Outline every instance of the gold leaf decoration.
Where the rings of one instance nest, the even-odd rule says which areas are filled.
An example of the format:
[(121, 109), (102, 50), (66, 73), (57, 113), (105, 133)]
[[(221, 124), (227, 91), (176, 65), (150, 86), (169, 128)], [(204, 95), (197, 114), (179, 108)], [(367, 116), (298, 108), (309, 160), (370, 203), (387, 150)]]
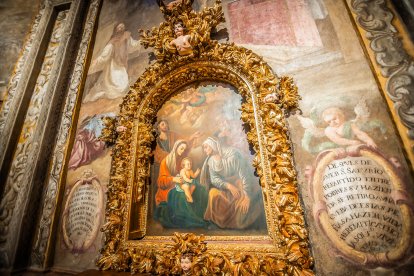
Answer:
[(99, 139), (103, 141), (107, 144), (109, 145), (113, 145), (115, 142), (117, 137), (116, 128), (116, 118), (112, 117), (103, 117), (102, 120), (105, 126), (99, 138)]
[(216, 41), (212, 41), (210, 37), (211, 29), (215, 28), (219, 23), (224, 22), (224, 15), (222, 9), (220, 0), (216, 1), (215, 6), (204, 8), (201, 12), (196, 12), (191, 9), (191, 5), (192, 1), (188, 0), (177, 1), (179, 2), (171, 9), (167, 9), (163, 4), (159, 5), (166, 16), (167, 21), (160, 24), (158, 28), (153, 27), (151, 30), (140, 30), (141, 43), (145, 48), (152, 47), (154, 50), (154, 54), (159, 62), (166, 61), (173, 61), (182, 58), (177, 52), (175, 48), (171, 46), (171, 42), (176, 38), (174, 31), (174, 26), (180, 22), (185, 28), (188, 35), (190, 36), (189, 41), (193, 49), (193, 55), (198, 56), (216, 44)]

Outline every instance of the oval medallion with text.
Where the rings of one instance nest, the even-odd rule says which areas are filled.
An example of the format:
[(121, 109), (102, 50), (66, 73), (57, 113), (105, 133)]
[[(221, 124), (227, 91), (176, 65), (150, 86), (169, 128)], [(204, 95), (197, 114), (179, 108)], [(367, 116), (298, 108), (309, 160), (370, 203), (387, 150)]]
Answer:
[(381, 166), (373, 160), (365, 157), (348, 157), (341, 159), (332, 161), (326, 168), (323, 177), (323, 193), (325, 200), (332, 227), (336, 230), (340, 238), (353, 248), (359, 251), (372, 253), (376, 253), (392, 249), (396, 244), (400, 237), (402, 222), (401, 215), (398, 207), (394, 202), (391, 196), (392, 188), (390, 178)]
[(103, 191), (97, 179), (93, 179), (89, 181), (78, 181), (72, 188), (67, 200), (63, 218), (63, 224), (64, 240), (66, 245), (71, 251), (81, 253), (88, 249), (96, 238), (100, 226), (101, 216), (103, 205)]
[(314, 202), (314, 217), (325, 234), (340, 253), (348, 259), (360, 264), (375, 266), (390, 265), (404, 257), (412, 244), (412, 230), (413, 224), (411, 207), (407, 204), (408, 198), (405, 186), (403, 172), (381, 153), (363, 145), (354, 148), (328, 150), (318, 155), (316, 167), (312, 174), (311, 183), (312, 194)]

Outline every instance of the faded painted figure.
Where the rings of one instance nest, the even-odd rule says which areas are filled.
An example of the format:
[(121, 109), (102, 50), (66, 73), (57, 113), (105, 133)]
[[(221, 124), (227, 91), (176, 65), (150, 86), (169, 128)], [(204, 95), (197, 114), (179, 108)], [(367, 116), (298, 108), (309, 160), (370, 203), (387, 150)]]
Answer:
[(124, 23), (120, 23), (115, 25), (112, 36), (98, 57), (92, 61), (90, 71), (95, 71), (98, 67), (102, 67), (103, 72), (95, 86), (89, 91), (84, 100), (86, 102), (91, 101), (95, 101), (102, 98), (114, 99), (123, 96), (129, 88), (128, 63), (128, 54), (131, 52), (140, 50), (140, 41), (132, 39), (130, 31), (126, 31)]
[(202, 168), (200, 182), (209, 188), (208, 204), (204, 218), (212, 222), (221, 228), (238, 229), (244, 229), (251, 226), (257, 222), (257, 226), (263, 222), (263, 215), (264, 213), (262, 196), (259, 184), (254, 179), (253, 169), (248, 164), (247, 160), (239, 150), (233, 147), (222, 145), (215, 138), (209, 137), (203, 143), (203, 149), (207, 156)]

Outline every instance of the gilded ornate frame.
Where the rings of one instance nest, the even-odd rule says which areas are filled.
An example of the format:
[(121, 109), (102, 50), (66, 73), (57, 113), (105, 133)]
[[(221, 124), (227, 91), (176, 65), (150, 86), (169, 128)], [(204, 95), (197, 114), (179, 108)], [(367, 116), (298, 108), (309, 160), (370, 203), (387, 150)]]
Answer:
[[(190, 251), (196, 256), (192, 271), (196, 274), (210, 275), (217, 272), (236, 274), (310, 274), (313, 262), (308, 247), (307, 232), (297, 190), (296, 174), (293, 163), (292, 151), (285, 119), (288, 112), (297, 108), (299, 98), (296, 87), (289, 77), (278, 78), (264, 60), (250, 50), (230, 44), (220, 44), (209, 39), (209, 30), (224, 19), (219, 2), (213, 7), (198, 13), (189, 10), (192, 1), (186, 0), (172, 10), (162, 11), (172, 23), (177, 17), (187, 23), (202, 26), (192, 36), (193, 54), (182, 56), (165, 50), (173, 24), (161, 23), (159, 30), (143, 33), (141, 42), (146, 46), (154, 47), (157, 61), (148, 68), (132, 87), (124, 99), (117, 119), (107, 119), (103, 135), (105, 141), (114, 143), (113, 158), (106, 213), (107, 221), (102, 229), (106, 232), (106, 239), (98, 265), (102, 269), (129, 270), (133, 272), (166, 274), (179, 272), (180, 254)], [(212, 81), (231, 84), (243, 98), (241, 119), (248, 127), (247, 139), (256, 153), (253, 164), (260, 178), (263, 193), (268, 232), (267, 236), (197, 236), (191, 233), (179, 234), (172, 236), (146, 236), (146, 221), (149, 195), (150, 159), (154, 139), (153, 126), (158, 111), (166, 100), (184, 86), (201, 81)], [(131, 209), (137, 205), (138, 229), (130, 231)]]

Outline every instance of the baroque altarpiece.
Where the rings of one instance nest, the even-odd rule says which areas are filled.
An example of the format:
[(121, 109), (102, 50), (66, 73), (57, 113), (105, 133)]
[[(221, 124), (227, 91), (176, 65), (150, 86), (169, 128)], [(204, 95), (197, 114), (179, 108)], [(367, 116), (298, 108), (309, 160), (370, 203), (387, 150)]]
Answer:
[(127, 271), (134, 273), (189, 275), (345, 275), (349, 273), (368, 275), (382, 273), (408, 276), (413, 267), (413, 227), (412, 139), (413, 47), (390, 2), (362, 0), (337, 1), (325, 0), (248, 0), (102, 1), (43, 1), (10, 79), (0, 116), (1, 143), (0, 262), (3, 272), (25, 269), (41, 271), (79, 272), (88, 269)]

